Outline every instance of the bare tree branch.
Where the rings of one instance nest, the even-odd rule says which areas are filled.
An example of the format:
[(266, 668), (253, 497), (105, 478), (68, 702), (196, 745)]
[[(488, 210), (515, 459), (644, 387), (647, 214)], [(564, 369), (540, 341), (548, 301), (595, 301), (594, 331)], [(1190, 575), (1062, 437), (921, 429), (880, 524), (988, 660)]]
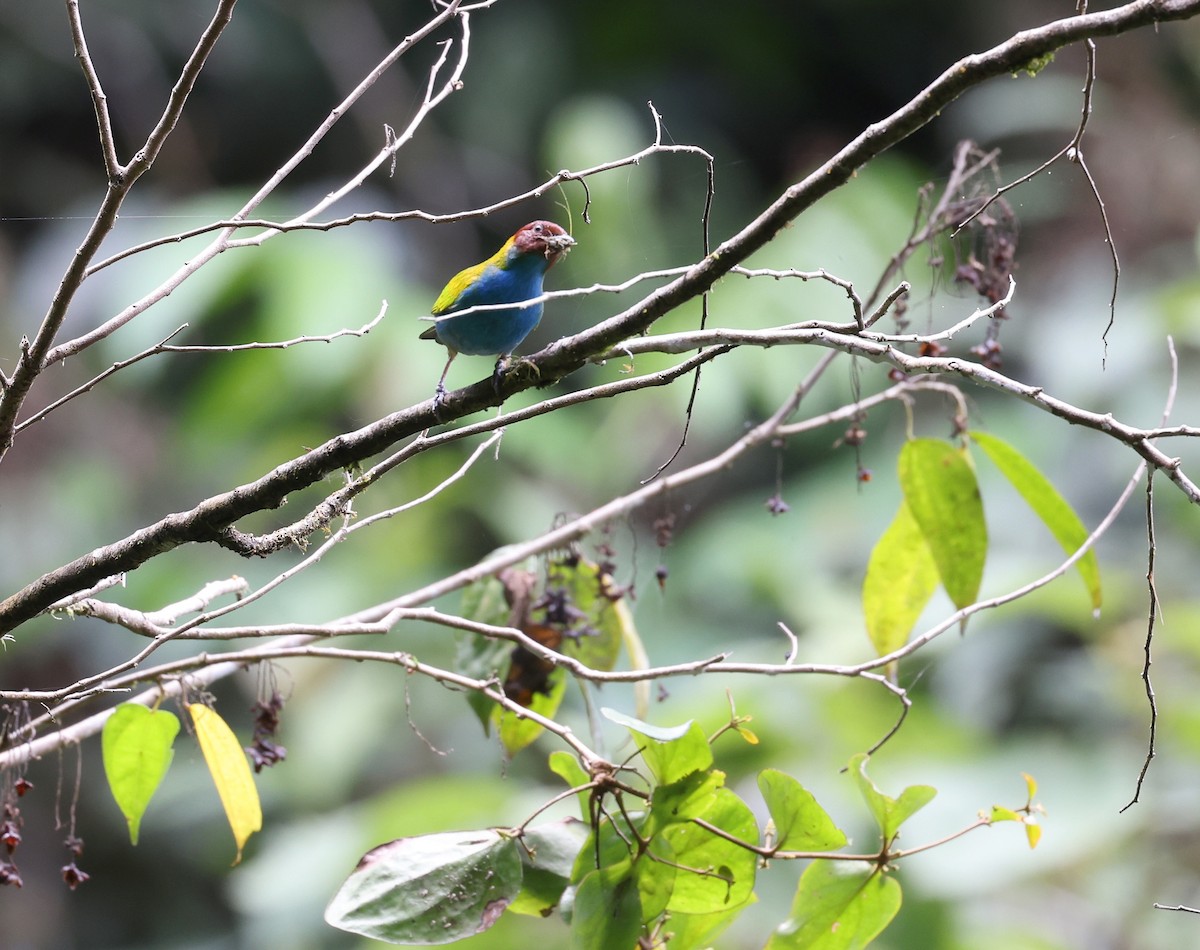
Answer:
[(188, 328), (188, 324), (182, 324), (158, 343), (124, 360), (118, 361), (94, 377), (22, 421), (16, 428), (17, 433), (43, 419), (51, 413), (94, 387), (117, 372), (145, 359), (164, 353), (228, 353), (267, 349), (286, 349), (302, 343), (329, 342), (347, 336), (360, 338), (366, 335), (380, 323), (388, 308), (385, 300), (377, 315), (367, 323), (356, 329), (346, 328), (324, 335), (306, 335), (276, 342), (254, 342), (242, 344), (219, 344), (187, 345), (169, 344), (171, 340)]
[[(386, 633), (403, 620), (420, 619), (515, 642), (541, 658), (570, 670), (576, 676), (596, 683), (637, 682), (704, 674), (795, 675), (826, 675), (866, 679), (883, 685), (900, 698), (906, 714), (909, 705), (906, 694), (876, 671), (913, 654), (972, 615), (1018, 600), (1067, 573), (1111, 527), (1146, 470), (1140, 465), (1111, 508), (1081, 546), (1054, 569), (1016, 589), (960, 609), (890, 653), (854, 664), (796, 663), (790, 655), (782, 664), (733, 662), (726, 654), (665, 666), (617, 671), (599, 671), (547, 648), (516, 628), (497, 627), (447, 615), (418, 605), (540, 553), (562, 548), (568, 539), (579, 536), (597, 522), (595, 511), (525, 544), (510, 547), (479, 564), (406, 595), (323, 625), (280, 625), (212, 630), (213, 639), (276, 637), (268, 643), (234, 653), (202, 654), (137, 671), (137, 663), (157, 646), (152, 644), (121, 666), (58, 691), (0, 691), (0, 701), (60, 702), (57, 706), (16, 733), (30, 739), (0, 754), (0, 770), (41, 755), (61, 744), (77, 742), (100, 731), (111, 709), (37, 739), (30, 738), (41, 724), (59, 721), (71, 710), (97, 694), (129, 690), (141, 682), (158, 681), (163, 684), (130, 700), (149, 704), (175, 692), (170, 677), (184, 676), (205, 685), (243, 669), (245, 665), (295, 656), (329, 657), (402, 663), (441, 682), (465, 683), (467, 678), (418, 663), (410, 654), (314, 647), (316, 640), (351, 634)], [(608, 512), (619, 504), (624, 511), (663, 491), (665, 486), (693, 473), (689, 469), (650, 484), (599, 509)], [(106, 619), (128, 625), (116, 607)], [(772, 418), (782, 419), (791, 399)], [(875, 747), (897, 731), (894, 726)]]
[(95, 104), (106, 168), (109, 176), (108, 188), (98, 211), (81, 244), (76, 251), (33, 340), (22, 346), (17, 363), (0, 394), (0, 461), (13, 444), (17, 417), (34, 381), (47, 364), (48, 355), (70, 307), (86, 276), (87, 267), (116, 222), (118, 212), (134, 183), (150, 168), (179, 119), (187, 99), (208, 57), (231, 17), (236, 0), (220, 0), (215, 14), (183, 68), (161, 117), (144, 144), (127, 165), (118, 165), (106, 100), (84, 41), (77, 0), (67, 0), (76, 50)]
[[(450, 74), (417, 110), (404, 134), (390, 143), (347, 183), (301, 216), (300, 220), (316, 215), (361, 183), (368, 175), (387, 161), (412, 135), (437, 104), (461, 88), (461, 74), (465, 68), (469, 51), (469, 16), (458, 9), (461, 4), (456, 0), (420, 29), (409, 35), (381, 61), (343, 101), (337, 105), (306, 141), (241, 208), (232, 218), (237, 221), (249, 215), (309, 156), (322, 139), (382, 74), (415, 45), (453, 18), (459, 19), (461, 32), (459, 57)], [(237, 244), (235, 238), (237, 227), (232, 226), (223, 229), (210, 244), (195, 254), (156, 288), (99, 326), (76, 338), (57, 345), (45, 354), (41, 369), (76, 354), (109, 335), (178, 289), (186, 280), (216, 257)], [(440, 71), (449, 48), (445, 46), (442, 57), (431, 69), (431, 81)], [(259, 242), (275, 232), (268, 232)]]
[[(278, 507), (288, 494), (310, 485), (334, 471), (354, 465), (403, 438), (412, 436), (436, 423), (432, 400), (391, 415), (362, 429), (337, 436), (321, 446), (282, 465), (256, 481), (207, 499), (191, 510), (172, 514), (152, 525), (48, 573), (0, 603), (0, 633), (8, 632), (74, 591), (108, 576), (134, 569), (152, 556), (184, 543), (211, 541), (253, 554), (231, 530), (236, 521), (254, 511)], [(682, 352), (705, 347), (694, 359), (711, 359), (731, 346), (746, 345), (814, 344), (892, 364), (910, 374), (957, 375), (1024, 400), (1053, 415), (1117, 439), (1169, 476), (1193, 503), (1200, 503), (1200, 489), (1183, 473), (1179, 459), (1167, 456), (1153, 444), (1146, 431), (1117, 421), (1112, 416), (1082, 409), (970, 360), (944, 356), (911, 356), (898, 349), (885, 334), (838, 332), (828, 325), (770, 330), (712, 330), (629, 340), (609, 357), (652, 351)], [(549, 401), (538, 408), (480, 423), (422, 441), (425, 448), (587, 399), (613, 395), (634, 386), (660, 384), (676, 377), (678, 372), (650, 380), (627, 381)], [(490, 379), (448, 395), (445, 404), (457, 415), (477, 400), (486, 405), (497, 399)], [(526, 386), (506, 376), (502, 391)], [(902, 342), (919, 341), (921, 337), (904, 335)], [(985, 311), (976, 311), (968, 320), (978, 319)]]
[(78, 0), (67, 0), (67, 12), (77, 59), (83, 72), (93, 102), (105, 170), (110, 181), (121, 177), (122, 169), (116, 150), (112, 124), (106, 95), (88, 49), (80, 15)]
[[(1200, 491), (1152, 441), (1164, 435), (1196, 435), (1189, 427), (1139, 429), (1065, 402), (966, 358), (910, 355), (900, 348), (950, 338), (1004, 305), (1012, 296), (935, 334), (884, 334), (870, 328), (908, 288), (899, 284), (871, 313), (850, 282), (824, 272), (748, 270), (743, 263), (798, 215), (851, 178), (860, 167), (928, 122), (965, 90), (1072, 43), (1200, 13), (1200, 0), (1138, 0), (1110, 11), (1071, 17), (1020, 34), (984, 53), (962, 59), (895, 114), (869, 128), (811, 175), (789, 188), (749, 225), (691, 266), (576, 291), (622, 290), (647, 277), (668, 277), (670, 282), (594, 328), (548, 346), (532, 358), (544, 384), (598, 359), (649, 352), (697, 351), (671, 370), (591, 388), (436, 436), (426, 434), (435, 420), (431, 400), (336, 437), (244, 485), (206, 499), (48, 573), (0, 603), (0, 634), (51, 608), (92, 614), (156, 638), (120, 666), (58, 690), (3, 692), (0, 699), (56, 703), (31, 728), (56, 721), (90, 699), (155, 679), (160, 684), (133, 700), (147, 703), (227, 676), (247, 665), (290, 656), (385, 661), (453, 686), (473, 690), (519, 715), (538, 718), (511, 703), (496, 682), (476, 680), (423, 664), (410, 654), (317, 647), (314, 640), (350, 633), (384, 633), (432, 600), (531, 556), (560, 548), (684, 485), (709, 477), (780, 434), (834, 421), (884, 400), (939, 385), (929, 375), (956, 375), (1029, 402), (1054, 416), (1115, 438), (1143, 458), (1137, 475), (1083, 547), (1052, 572), (1020, 588), (965, 608), (888, 655), (855, 664), (740, 664), (719, 656), (657, 669), (603, 673), (575, 664), (574, 674), (599, 681), (635, 681), (696, 673), (829, 674), (880, 681), (905, 701), (905, 694), (876, 671), (917, 651), (970, 614), (1016, 600), (1070, 569), (1112, 522), (1147, 464), (1164, 471), (1191, 501), (1200, 503)], [(182, 627), (172, 627), (175, 607), (141, 616), (91, 597), (101, 585), (166, 551), (188, 542), (212, 542), (253, 554), (254, 543), (290, 542), (348, 512), (350, 499), (390, 468), (420, 451), (585, 401), (670, 382), (737, 346), (818, 345), (831, 351), (770, 417), (711, 458), (611, 501), (464, 570), (328, 624), (295, 624), (266, 627), (202, 628), (232, 608), (209, 611)], [(88, 269), (133, 178), (115, 179), (33, 343), (28, 343), (0, 398), (0, 457), (11, 444), (16, 415), (38, 371), (106, 336), (172, 291), (208, 260), (233, 247), (252, 246), (290, 229), (325, 229), (362, 220), (436, 217), (420, 212), (359, 216), (321, 223), (312, 220), (391, 158), (434, 106), (455, 91), (466, 62), (469, 34), (468, 7), (455, 1), (389, 55), (231, 220), (183, 235), (219, 230), (211, 245), (153, 292), (91, 332), (50, 349), (73, 295), (89, 273), (155, 244), (139, 245)], [(251, 221), (247, 216), (304, 158), (358, 96), (405, 50), (452, 18), (461, 28), (458, 58), (451, 65), (448, 44), (429, 75), (426, 96), (407, 129), (334, 193), (290, 222)], [(854, 320), (840, 324), (814, 322), (762, 330), (708, 330), (637, 339), (658, 317), (709, 291), (720, 277), (729, 274), (826, 279), (846, 292)], [(918, 377), (821, 417), (789, 424), (801, 400), (836, 355), (845, 353), (892, 365)], [(331, 494), (305, 518), (270, 536), (248, 536), (233, 527), (246, 514), (278, 507), (287, 495), (417, 436), (362, 478)], [(270, 642), (216, 657), (203, 654), (145, 669), (140, 665), (163, 641), (189, 634), (202, 638), (278, 637)], [(497, 391), (488, 380), (449, 395), (442, 413), (456, 418), (496, 404), (534, 383), (507, 375)], [(1, 767), (96, 733), (108, 711), (52, 732), (0, 755)], [(195, 75), (186, 70), (146, 148), (156, 151), (177, 120)], [(108, 164), (111, 129), (98, 76), (84, 67)], [(467, 629), (514, 640), (543, 658), (558, 657), (514, 628)], [(541, 722), (590, 762), (599, 758), (563, 726)], [(638, 156), (677, 150), (712, 158), (693, 146), (662, 146), (658, 119), (655, 142)], [(579, 180), (620, 165), (611, 163), (581, 172), (560, 172), (552, 181)], [(89, 63), (74, 0), (68, 0), (81, 58)], [(192, 58), (201, 64), (212, 44), (203, 38)], [(250, 226), (264, 229), (261, 234), (238, 238)], [(221, 29), (211, 24), (205, 35), (214, 42)], [(284, 571), (271, 585), (294, 576)]]

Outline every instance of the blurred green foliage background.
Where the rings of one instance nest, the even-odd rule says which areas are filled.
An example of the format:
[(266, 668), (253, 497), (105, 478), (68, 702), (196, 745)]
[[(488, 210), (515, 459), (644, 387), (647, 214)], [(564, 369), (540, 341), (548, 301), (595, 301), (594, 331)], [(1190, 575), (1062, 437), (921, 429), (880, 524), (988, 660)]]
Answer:
[[(881, 948), (1156, 948), (1197, 943), (1197, 919), (1150, 906), (1200, 903), (1198, 513), (1159, 478), (1157, 583), (1164, 610), (1155, 645), (1160, 747), (1140, 804), (1123, 813), (1145, 753), (1147, 711), (1140, 674), (1146, 625), (1144, 509), (1135, 499), (1099, 547), (1107, 604), (1097, 620), (1073, 576), (926, 648), (900, 669), (916, 707), (871, 767), (885, 791), (927, 782), (941, 793), (907, 828), (907, 846), (968, 824), (980, 808), (1023, 802), (1022, 770), (1037, 777), (1047, 814), (1044, 842), (1031, 854), (1016, 828), (995, 827), (903, 863), (904, 907)], [(0, 476), (0, 591), (7, 593), (78, 554), (260, 474), (302, 450), (430, 395), (443, 355), (415, 337), (441, 283), (534, 216), (572, 222), (580, 248), (550, 276), (553, 288), (608, 282), (698, 258), (706, 171), (698, 159), (666, 156), (590, 180), (592, 225), (581, 223), (579, 187), (486, 219), (457, 225), (383, 224), (285, 236), (219, 260), (146, 315), (52, 373), (35, 392), (34, 409), (188, 323), (177, 343), (240, 343), (361, 327), (388, 301), (387, 317), (367, 338), (232, 355), (168, 355), (136, 365), (21, 435)], [(462, 210), (524, 190), (554, 171), (617, 158), (651, 141), (650, 99), (674, 142), (702, 145), (717, 158), (713, 239), (725, 238), (864, 127), (901, 105), (957, 58), (1075, 8), (1070, 0), (967, 4), (946, 0), (566, 4), (509, 0), (475, 16), (466, 86), (429, 120), (395, 167), (332, 210)], [(72, 895), (58, 880), (66, 855), (52, 821), (60, 766), (69, 800), (76, 752), (35, 765), (19, 859), (26, 887), (0, 893), (0, 944), (11, 947), (192, 948), (359, 946), (320, 921), (325, 901), (366, 848), (404, 834), (516, 823), (557, 790), (542, 743), (508, 764), (457, 695), (389, 668), (294, 663), (281, 671), (287, 763), (260, 776), (268, 821), (239, 869), (198, 750), (185, 737), (133, 850), (100, 774), (98, 742), (85, 744), (77, 824), (91, 881)], [(1113, 271), (1096, 206), (1078, 169), (1064, 164), (1009, 196), (1021, 222), (1017, 297), (1003, 334), (1006, 372), (1068, 401), (1146, 426), (1159, 419), (1170, 377), (1165, 335), (1173, 334), (1182, 370), (1174, 422), (1200, 422), (1193, 368), (1200, 354), (1196, 224), (1200, 211), (1200, 27), (1190, 23), (1103, 41), (1086, 155), (1104, 198), (1123, 267), (1116, 326), (1102, 343)], [(792, 440), (670, 500), (675, 538), (660, 552), (649, 529), (660, 508), (610, 526), (620, 582), (635, 585), (634, 616), (655, 664), (733, 650), (737, 660), (781, 660), (788, 646), (775, 624), (797, 631), (802, 661), (855, 662), (870, 655), (857, 598), (867, 555), (899, 503), (893, 463), (906, 430), (903, 412), (872, 412), (861, 457), (873, 480), (857, 484), (855, 453), (830, 429)], [(246, 610), (243, 623), (330, 619), (402, 592), (636, 486), (675, 448), (688, 392), (682, 383), (537, 419), (508, 431), (501, 451), (432, 504), (359, 535), (296, 583)], [(138, 186), (107, 251), (230, 215), (389, 48), (428, 18), (428, 3), (242, 0), (161, 160)], [(18, 338), (34, 330), (104, 188), (91, 109), (60, 4), (0, 4), (0, 367), (11, 369)], [(801, 219), (751, 263), (832, 272), (868, 289), (909, 232), (920, 184), (944, 177), (959, 138), (999, 148), (1007, 175), (1021, 175), (1069, 141), (1079, 117), (1083, 53), (1070, 49), (1039, 75), (988, 83)], [(753, 775), (768, 764), (795, 774), (866, 848), (867, 818), (841, 766), (893, 724), (896, 701), (866, 683), (795, 678), (668, 681), (652, 716), (664, 725), (695, 717), (711, 731), (726, 717), (726, 687), (764, 741), (752, 749), (727, 736), (715, 750), (735, 789), (753, 799)], [(145, 137), (212, 6), (134, 1), (82, 7), (89, 44), (112, 105), (122, 156)], [(1137, 461), (1113, 442), (973, 389), (971, 422), (1011, 441), (1048, 474), (1090, 525), (1110, 507)], [(436, 47), (427, 45), (392, 69), (262, 210), (281, 217), (300, 212), (360, 167), (417, 106)], [(742, 350), (706, 369), (683, 465), (717, 451), (783, 399), (820, 353)], [(5, 686), (54, 687), (124, 659), (142, 644), (100, 622), (45, 619), (22, 628), (0, 657)], [(1056, 545), (996, 474), (980, 464), (992, 537), (985, 596), (1025, 583), (1057, 563)], [(843, 293), (826, 285), (727, 279), (713, 294), (711, 324), (747, 327), (850, 316)], [(151, 610), (234, 572), (262, 584), (299, 554), (254, 563), (195, 545), (162, 556), (131, 575), (119, 601)], [(64, 331), (70, 335), (118, 313), (202, 245), (203, 238), (137, 256), (87, 282)], [(422, 455), (374, 488), (358, 508), (365, 514), (422, 494), (459, 466), (470, 445)], [(777, 865), (760, 876), (760, 902), (719, 945), (757, 947), (786, 912), (800, 868)], [(916, 328), (954, 322), (977, 304), (918, 260), (909, 268)], [(525, 351), (617, 312), (641, 291), (556, 301)], [(883, 368), (842, 361), (804, 405), (812, 415), (887, 385)], [(554, 922), (506, 921), (469, 947), (562, 946), (566, 931)], [(454, 651), (446, 630), (404, 625), (387, 645), (447, 665)], [(250, 673), (217, 689), (221, 712), (246, 736), (257, 677)], [(952, 410), (933, 398), (918, 404), (917, 432), (947, 437)], [(316, 492), (241, 527), (267, 529), (303, 511)], [(486, 360), (460, 358), (448, 382), (461, 386), (491, 371)], [(563, 380), (552, 392), (618, 377), (611, 364)], [(662, 330), (695, 327), (698, 306), (664, 319)], [(790, 512), (773, 518), (763, 504), (779, 485)], [(628, 709), (630, 692), (606, 687), (599, 701)], [(639, 356), (639, 372), (668, 363)]]

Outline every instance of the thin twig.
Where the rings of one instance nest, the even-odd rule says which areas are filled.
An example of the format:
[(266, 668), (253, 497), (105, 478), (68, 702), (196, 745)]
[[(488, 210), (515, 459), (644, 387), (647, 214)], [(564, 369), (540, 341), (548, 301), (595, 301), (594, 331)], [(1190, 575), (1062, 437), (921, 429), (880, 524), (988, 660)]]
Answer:
[(1148, 737), (1146, 753), (1136, 781), (1133, 796), (1118, 812), (1123, 813), (1140, 801), (1141, 792), (1152, 761), (1156, 754), (1156, 742), (1158, 711), (1151, 676), (1153, 638), (1159, 607), (1154, 572), (1156, 549), (1153, 508), (1153, 482), (1154, 472), (1150, 469), (1146, 478), (1147, 583), (1148, 597), (1148, 608), (1147, 627), (1143, 648), (1144, 659), (1141, 674), (1149, 711)]
[[(19, 731), (32, 737), (43, 723), (60, 721), (64, 714), (94, 694), (131, 689), (136, 683), (184, 674), (208, 683), (237, 671), (247, 663), (259, 663), (290, 656), (320, 656), (395, 662), (400, 655), (411, 670), (447, 683), (445, 672), (423, 665), (407, 654), (382, 654), (366, 651), (313, 647), (314, 639), (337, 635), (353, 624), (354, 632), (384, 633), (407, 615), (411, 607), (543, 552), (564, 547), (565, 539), (586, 533), (582, 526), (596, 523), (595, 512), (524, 545), (515, 545), (477, 565), (412, 593), (323, 626), (261, 628), (280, 637), (268, 644), (235, 653), (195, 656), (144, 670), (131, 670), (104, 681), (87, 680), (87, 693), (77, 694), (74, 686), (61, 691), (0, 691), (0, 701), (54, 701), (71, 697)], [(488, 635), (519, 642), (536, 655), (570, 669), (574, 675), (596, 682), (631, 682), (701, 674), (826, 675), (871, 679), (896, 693), (898, 688), (874, 671), (909, 656), (946, 631), (957, 628), (969, 615), (1017, 600), (1065, 574), (1107, 530), (1125, 504), (1145, 467), (1143, 462), (1110, 511), (1079, 549), (1053, 570), (1015, 590), (961, 609), (893, 652), (858, 664), (773, 664), (732, 662), (722, 656), (663, 667), (623, 671), (595, 671), (572, 658), (553, 653), (516, 628), (501, 628), (441, 615), (445, 622)], [(108, 715), (104, 712), (0, 754), (0, 768), (38, 756), (58, 745), (80, 741), (101, 728)], [(681, 472), (639, 489), (634, 495), (644, 500), (677, 485)], [(170, 683), (133, 699), (148, 704)], [(422, 610), (419, 619), (436, 619), (440, 615)], [(773, 418), (783, 418), (787, 403)], [(248, 636), (254, 631), (245, 629), (238, 634)]]
[[(699, 390), (703, 365), (698, 363), (693, 374), (691, 387), (684, 411), (684, 423), (677, 445), (665, 461), (647, 478), (642, 480), (642, 485), (661, 475), (678, 457), (685, 447), (693, 418), (695, 405)], [(713, 200), (715, 193), (715, 161), (708, 155), (707, 162), (707, 185), (704, 205), (701, 217), (702, 256), (707, 257), (711, 252), (710, 219)], [(710, 290), (705, 290), (701, 295), (701, 313), (699, 329), (703, 330), (707, 328), (710, 311)], [(653, 106), (653, 102), (649, 104), (655, 118), (656, 132), (656, 140), (660, 140), (662, 132), (661, 116)]]
[(121, 177), (123, 171), (116, 150), (112, 124), (107, 98), (88, 49), (77, 0), (67, 0), (67, 10), (73, 42), (93, 103), (104, 165), (107, 177), (111, 181)]
[(329, 342), (347, 336), (362, 338), (382, 320), (387, 308), (386, 300), (376, 317), (357, 329), (345, 328), (326, 335), (307, 335), (281, 341), (254, 342), (242, 344), (219, 344), (173, 345), (168, 342), (190, 326), (185, 322), (158, 343), (126, 359), (115, 363), (94, 377), (25, 419), (15, 427), (18, 432), (40, 421), (75, 398), (91, 390), (97, 385), (117, 372), (150, 357), (166, 353), (192, 354), (205, 353), (228, 353), (259, 350), (286, 349), (299, 344), (318, 342)]
[[(301, 215), (296, 222), (315, 216), (389, 160), (392, 153), (408, 141), (435, 106), (461, 87), (461, 73), (465, 69), (469, 48), (468, 16), (458, 9), (459, 3), (455, 0), (423, 26), (405, 38), (335, 107), (303, 144), (241, 207), (232, 219), (235, 223), (247, 217), (307, 158), (333, 127), (397, 60), (451, 19), (459, 19), (461, 32), (459, 60), (451, 73), (442, 83), (436, 95), (422, 103), (403, 134), (381, 152), (346, 184)], [(42, 361), (42, 366), (49, 366), (79, 352), (111, 334), (134, 318), (178, 289), (186, 280), (216, 257), (238, 243), (234, 237), (238, 226), (232, 225), (220, 230), (216, 238), (194, 255), (156, 288), (95, 328), (48, 351)], [(431, 74), (436, 74), (442, 65), (441, 59), (432, 67)], [(263, 234), (258, 243), (268, 238)]]
[[(1153, 637), (1159, 610), (1159, 603), (1155, 580), (1156, 543), (1153, 504), (1153, 482), (1154, 470), (1147, 471), (1146, 492), (1147, 567), (1148, 610), (1147, 629), (1143, 650), (1144, 660), (1141, 674), (1149, 710), (1147, 749), (1135, 786), (1134, 794), (1130, 801), (1120, 809), (1122, 813), (1140, 800), (1141, 791), (1151, 763), (1156, 753), (1156, 738), (1158, 713), (1151, 675)], [(1164, 425), (1173, 407), (1178, 387), (1179, 370), (1178, 359), (1172, 338), (1168, 337), (1168, 347), (1172, 368), (1171, 385), (1162, 419)]]
[[(182, 69), (160, 118), (143, 145), (126, 165), (111, 165), (107, 190), (82, 242), (75, 252), (32, 341), (22, 343), (17, 363), (0, 395), (0, 461), (7, 453), (15, 439), (16, 420), (35, 380), (50, 362), (53, 345), (74, 300), (87, 275), (87, 269), (102, 243), (114, 228), (119, 210), (133, 185), (152, 165), (179, 119), (187, 99), (208, 57), (231, 18), (235, 0), (219, 0), (217, 10)], [(115, 150), (110, 150), (111, 125), (99, 81), (85, 43), (76, 0), (68, 0), (68, 11), (72, 19), (72, 32), (76, 40), (76, 54), (84, 71), (96, 108), (106, 165), (115, 161)]]
[[(570, 728), (520, 705), (508, 697), (494, 680), (480, 680), (421, 662), (409, 653), (373, 651), (277, 641), (267, 646), (222, 654), (219, 658), (191, 657), (161, 666), (162, 684), (125, 701), (150, 705), (188, 689), (197, 689), (248, 665), (294, 658), (303, 658), (392, 664), (453, 688), (477, 692), (521, 719), (529, 719), (570, 746), (589, 771), (598, 767), (601, 758), (575, 736)], [(56, 748), (77, 742), (97, 732), (114, 710), (108, 709), (50, 735), (40, 737), (17, 747), (0, 752), (0, 770), (38, 757)], [(211, 664), (196, 670), (197, 661)]]

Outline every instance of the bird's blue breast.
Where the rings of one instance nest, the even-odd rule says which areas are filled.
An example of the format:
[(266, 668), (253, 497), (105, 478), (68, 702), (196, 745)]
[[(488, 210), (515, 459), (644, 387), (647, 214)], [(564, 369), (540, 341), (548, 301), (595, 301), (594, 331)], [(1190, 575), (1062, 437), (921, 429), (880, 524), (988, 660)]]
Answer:
[[(503, 355), (511, 353), (537, 325), (543, 312), (543, 305), (539, 303), (528, 307), (478, 311), (458, 317), (443, 318), (436, 323), (436, 335), (439, 341), (457, 352), (469, 355)], [(473, 306), (521, 302), (539, 296), (542, 292), (546, 261), (538, 255), (531, 260), (518, 257), (503, 268), (493, 265), (487, 267), (471, 285), (464, 289), (447, 312), (453, 313)]]

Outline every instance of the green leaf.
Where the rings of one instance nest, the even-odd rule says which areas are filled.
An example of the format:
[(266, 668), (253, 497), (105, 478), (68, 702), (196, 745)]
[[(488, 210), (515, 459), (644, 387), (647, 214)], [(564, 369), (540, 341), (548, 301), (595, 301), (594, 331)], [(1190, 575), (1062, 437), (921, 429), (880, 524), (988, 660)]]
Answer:
[(681, 737), (667, 742), (656, 741), (643, 733), (634, 732), (635, 738), (640, 738), (641, 755), (660, 785), (670, 785), (696, 772), (706, 770), (713, 764), (713, 757), (707, 738), (698, 723), (692, 722), (686, 733)]
[[(752, 895), (758, 858), (754, 853), (694, 823), (689, 822), (669, 825), (660, 836), (670, 842), (677, 864), (694, 870), (677, 872), (668, 909), (675, 912), (700, 914), (732, 909), (746, 902)], [(699, 817), (737, 839), (753, 844), (758, 843), (758, 830), (754, 815), (746, 804), (728, 788), (717, 789), (711, 807)]]
[[(980, 432), (972, 432), (971, 437), (1008, 480), (1047, 527), (1068, 555), (1074, 554), (1089, 536), (1087, 529), (1071, 507), (1044, 475), (1014, 447), (992, 435)], [(1102, 598), (1098, 562), (1094, 549), (1090, 549), (1075, 565), (1089, 593), (1094, 612), (1100, 610)]]
[(813, 862), (802, 875), (789, 919), (780, 925), (766, 945), (766, 950), (859, 950), (866, 947), (887, 927), (899, 910), (902, 899), (901, 888), (896, 880), (886, 876), (872, 865), (822, 860)]
[(570, 788), (578, 787), (589, 783), (590, 778), (576, 756), (563, 750), (556, 750), (549, 755), (548, 762), (551, 771), (563, 779)]
[(634, 863), (640, 898), (643, 922), (650, 923), (662, 915), (669, 905), (677, 878), (690, 872), (678, 867), (678, 859), (669, 840), (660, 834), (650, 840), (647, 853), (640, 855)]
[(127, 821), (132, 845), (137, 845), (140, 823), (151, 799), (166, 773), (173, 758), (172, 744), (180, 728), (179, 719), (166, 710), (152, 710), (135, 702), (118, 705), (103, 727), (102, 738), (102, 754), (105, 772), (114, 799)]
[[(574, 755), (563, 750), (556, 750), (550, 754), (548, 761), (551, 771), (560, 777), (572, 788), (580, 787), (588, 784), (591, 780), (587, 773)], [(588, 805), (589, 791), (583, 791), (578, 794), (582, 818), (588, 818)]]
[(844, 846), (848, 842), (846, 837), (812, 795), (793, 777), (774, 769), (767, 769), (759, 774), (758, 784), (776, 829), (776, 844), (782, 850), (809, 851), (830, 851)]
[(750, 900), (738, 907), (707, 914), (684, 914), (674, 911), (664, 925), (664, 937), (670, 938), (667, 947), (671, 950), (711, 950), (715, 945), (714, 941), (742, 912), (746, 907), (755, 902), (756, 898), (752, 893)]
[(324, 913), (326, 922), (339, 929), (395, 944), (432, 945), (451, 943), (489, 929), (519, 893), (523, 873), (517, 841), (491, 830), (426, 835), (395, 840), (369, 851), (338, 891)]
[[(639, 836), (647, 814), (637, 811), (621, 813), (619, 809), (610, 817), (620, 824), (619, 832), (609, 818), (602, 819), (598, 829), (594, 829), (577, 856), (571, 875), (572, 881), (581, 882), (586, 875), (598, 867), (603, 868), (631, 862), (635, 854), (632, 844), (635, 837), (634, 830)], [(627, 825), (626, 818), (632, 823), (632, 829)]]
[(696, 771), (668, 785), (657, 785), (651, 793), (650, 821), (646, 828), (653, 833), (671, 824), (703, 816), (711, 809), (715, 801), (717, 790), (724, 786), (725, 774), (716, 770)]
[(908, 787), (895, 799), (883, 794), (867, 775), (866, 766), (869, 757), (863, 752), (851, 758), (849, 770), (880, 829), (881, 835), (885, 842), (890, 842), (904, 822), (933, 799), (938, 791), (931, 786), (916, 785)]
[(712, 753), (706, 737), (696, 722), (690, 721), (680, 726), (667, 728), (653, 726), (609, 708), (602, 708), (601, 713), (610, 720), (629, 729), (638, 743), (640, 753), (659, 784), (670, 784), (694, 772), (708, 769), (713, 763)]
[(907, 504), (902, 502), (894, 520), (874, 547), (870, 557), (863, 585), (863, 605), (868, 635), (878, 654), (882, 656), (902, 647), (937, 586), (939, 573), (930, 549)]
[(588, 837), (588, 827), (579, 820), (569, 818), (545, 824), (526, 829), (518, 846), (523, 870), (521, 891), (508, 908), (509, 912), (538, 916), (544, 916), (560, 902), (563, 892), (569, 883), (574, 863)]
[(571, 950), (632, 950), (642, 930), (642, 912), (638, 888), (632, 876), (629, 861), (592, 871), (583, 878), (575, 895), (571, 931)]
[[(632, 874), (638, 890), (638, 907), (643, 921), (650, 921), (663, 913), (671, 896), (677, 871), (674, 853), (670, 843), (660, 835), (653, 835), (648, 828), (648, 814), (640, 812), (615, 815), (616, 827), (610, 819), (603, 820), (599, 830), (599, 846), (595, 833), (591, 835), (580, 850), (572, 869), (572, 880), (581, 881), (597, 869), (623, 869)], [(649, 852), (637, 853), (631, 846), (632, 841), (649, 841)]]
[(899, 479), (907, 505), (929, 548), (943, 585), (954, 604), (960, 608), (973, 604), (978, 596), (987, 550), (987, 530), (976, 476), (965, 454), (947, 442), (930, 439), (914, 439), (905, 444), (899, 457)]

